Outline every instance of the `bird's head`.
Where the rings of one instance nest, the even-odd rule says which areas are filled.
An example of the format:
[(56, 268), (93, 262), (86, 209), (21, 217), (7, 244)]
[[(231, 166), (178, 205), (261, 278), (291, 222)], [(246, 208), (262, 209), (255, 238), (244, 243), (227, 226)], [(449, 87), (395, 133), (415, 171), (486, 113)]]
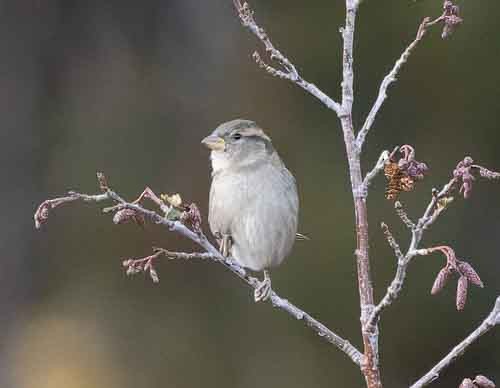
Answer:
[(274, 150), (271, 143), (271, 140), (255, 122), (241, 119), (237, 119), (221, 124), (215, 129), (212, 134), (203, 139), (202, 143), (211, 150), (212, 165), (214, 172), (230, 168), (238, 168), (250, 165), (267, 159), (273, 154)]

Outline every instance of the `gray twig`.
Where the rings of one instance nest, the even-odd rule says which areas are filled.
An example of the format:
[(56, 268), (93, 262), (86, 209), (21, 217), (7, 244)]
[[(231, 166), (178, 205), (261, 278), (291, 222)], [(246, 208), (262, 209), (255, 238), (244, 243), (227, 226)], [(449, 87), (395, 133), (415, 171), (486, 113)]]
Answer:
[(469, 346), (471, 345), (483, 335), (497, 325), (500, 325), (500, 296), (498, 296), (494, 307), (484, 321), (466, 338), (456, 346), (438, 363), (427, 373), (409, 388), (420, 388), (428, 385), (439, 378), (441, 372), (450, 365), (458, 358), (463, 355)]
[(411, 220), (406, 211), (403, 205), (400, 201), (396, 201), (394, 205), (396, 213), (400, 218), (403, 223), (404, 223), (406, 227), (412, 230), (416, 227), (415, 223)]
[(366, 174), (366, 175), (363, 182), (363, 188), (367, 191), (370, 185), (374, 179), (378, 174), (384, 170), (384, 167), (390, 156), (389, 151), (385, 150), (381, 153), (381, 154), (376, 164), (370, 172)]
[[(386, 293), (379, 303), (374, 308), (367, 322), (367, 328), (370, 329), (377, 323), (383, 310), (390, 306), (398, 297), (403, 287), (408, 267), (413, 257), (419, 254), (418, 247), (422, 239), (424, 231), (434, 222), (442, 211), (439, 205), (441, 200), (449, 195), (455, 186), (456, 180), (454, 177), (443, 187), (441, 191), (433, 190), (431, 200), (424, 213), (415, 226), (408, 218), (404, 216), (407, 213), (401, 213), (401, 206), (399, 209), (401, 214), (400, 216), (405, 224), (410, 227), (412, 235), (410, 244), (406, 254), (403, 255), (388, 228), (384, 223), (382, 227), (389, 243), (394, 250), (398, 261), (396, 273)], [(398, 209), (397, 203), (395, 208)]]
[[(234, 262), (230, 257), (226, 258), (219, 251), (205, 236), (201, 229), (194, 231), (189, 228), (180, 221), (170, 220), (154, 211), (145, 208), (137, 202), (128, 202), (108, 187), (104, 187), (105, 193), (93, 195), (71, 192), (67, 196), (45, 201), (39, 206), (35, 214), (35, 222), (38, 229), (48, 218), (48, 209), (53, 209), (61, 204), (81, 200), (85, 202), (94, 202), (98, 203), (107, 200), (114, 201), (118, 205), (107, 209), (108, 211), (113, 210), (129, 209), (142, 215), (153, 223), (164, 226), (170, 231), (178, 233), (194, 242), (204, 249), (205, 253), (195, 253), (173, 252), (162, 249), (155, 249), (157, 255), (163, 254), (169, 258), (188, 259), (207, 259), (222, 265), (228, 269), (242, 280), (249, 286), (255, 289), (259, 284), (259, 280), (249, 275), (245, 269)], [(345, 353), (356, 365), (361, 366), (362, 354), (347, 340), (338, 335), (309, 314), (272, 291), (269, 299), (273, 306), (288, 313), (297, 320), (301, 320), (321, 337)], [(157, 203), (164, 212), (167, 208)]]
[(397, 75), (403, 66), (407, 61), (412, 52), (425, 35), (428, 27), (435, 24), (441, 20), (442, 16), (431, 22), (427, 16), (421, 23), (418, 29), (415, 39), (411, 42), (398, 59), (389, 73), (385, 77), (380, 86), (378, 95), (362, 127), (357, 136), (357, 143), (359, 148), (362, 148), (368, 133), (372, 126), (379, 111), (387, 97), (387, 90), (390, 85), (397, 80)]
[(315, 85), (303, 79), (295, 66), (292, 62), (275, 47), (265, 30), (257, 24), (254, 18), (254, 13), (249, 4), (240, 0), (233, 0), (233, 2), (242, 25), (250, 30), (262, 43), (271, 60), (275, 61), (280, 65), (282, 69), (277, 69), (266, 62), (256, 50), (252, 56), (257, 64), (271, 75), (279, 78), (289, 80), (320, 100), (325, 106), (334, 111), (339, 115), (341, 114), (341, 108), (340, 104), (323, 92)]

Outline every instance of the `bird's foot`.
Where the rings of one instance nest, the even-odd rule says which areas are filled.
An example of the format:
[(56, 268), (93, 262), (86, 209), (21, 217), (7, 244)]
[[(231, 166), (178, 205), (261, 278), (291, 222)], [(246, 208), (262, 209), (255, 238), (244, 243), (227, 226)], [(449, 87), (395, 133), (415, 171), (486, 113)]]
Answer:
[(262, 282), (260, 282), (254, 292), (254, 298), (255, 302), (266, 301), (270, 297), (272, 292), (270, 275), (268, 270), (264, 270), (264, 278)]

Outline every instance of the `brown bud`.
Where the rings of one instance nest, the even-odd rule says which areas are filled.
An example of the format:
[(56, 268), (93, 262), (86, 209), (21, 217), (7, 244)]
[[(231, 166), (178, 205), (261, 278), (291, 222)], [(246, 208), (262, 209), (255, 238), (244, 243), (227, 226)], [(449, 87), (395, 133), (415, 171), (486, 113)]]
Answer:
[(431, 292), (432, 295), (435, 295), (441, 291), (444, 287), (449, 279), (452, 272), (452, 270), (447, 266), (446, 266), (440, 270), (434, 282)]
[(463, 380), (459, 387), (460, 388), (476, 388), (476, 387), (471, 379), (467, 378)]
[(460, 273), (467, 278), (470, 282), (479, 287), (483, 288), (485, 286), (484, 285), (476, 271), (473, 268), (470, 264), (464, 261), (460, 261), (457, 266)]
[(189, 223), (192, 227), (194, 231), (200, 231), (201, 229), (202, 219), (201, 214), (196, 204), (195, 203), (191, 203), (191, 204), (187, 206), (185, 211), (182, 215), (180, 220), (184, 223)]
[(116, 224), (120, 224), (131, 221), (136, 223), (141, 226), (144, 226), (145, 222), (144, 216), (141, 214), (132, 209), (122, 209), (118, 211), (114, 214), (113, 221)]
[(40, 229), (43, 224), (48, 220), (50, 207), (51, 207), (47, 201), (44, 201), (38, 208), (34, 215), (35, 229)]
[(107, 180), (105, 176), (102, 172), (97, 172), (97, 178), (101, 192), (105, 192), (109, 190), (109, 184), (108, 186)]
[(457, 310), (460, 311), (464, 309), (467, 299), (468, 279), (464, 276), (460, 276), (457, 286), (456, 303)]
[(496, 388), (496, 387), (495, 383), (486, 377), (482, 375), (479, 375), (475, 377), (474, 382), (479, 388)]

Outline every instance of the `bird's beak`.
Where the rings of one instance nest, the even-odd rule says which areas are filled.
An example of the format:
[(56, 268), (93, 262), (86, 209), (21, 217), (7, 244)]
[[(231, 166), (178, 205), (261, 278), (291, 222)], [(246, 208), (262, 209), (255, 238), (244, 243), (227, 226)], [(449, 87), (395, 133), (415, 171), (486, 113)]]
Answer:
[(214, 135), (209, 135), (201, 141), (201, 143), (211, 150), (220, 151), (224, 151), (225, 149), (225, 143), (224, 139), (218, 136)]

